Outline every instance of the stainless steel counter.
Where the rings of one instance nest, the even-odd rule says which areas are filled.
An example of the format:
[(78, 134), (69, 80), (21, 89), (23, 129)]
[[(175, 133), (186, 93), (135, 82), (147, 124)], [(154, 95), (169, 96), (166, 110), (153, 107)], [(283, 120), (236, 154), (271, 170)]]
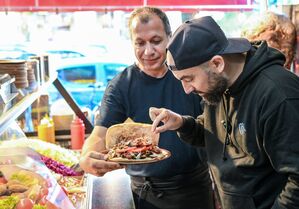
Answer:
[(126, 174), (124, 169), (120, 170), (116, 170), (108, 173), (103, 177), (96, 177), (92, 175), (88, 175), (87, 180), (87, 197), (86, 202), (87, 206), (86, 209), (135, 209), (132, 193), (130, 187), (130, 177)]

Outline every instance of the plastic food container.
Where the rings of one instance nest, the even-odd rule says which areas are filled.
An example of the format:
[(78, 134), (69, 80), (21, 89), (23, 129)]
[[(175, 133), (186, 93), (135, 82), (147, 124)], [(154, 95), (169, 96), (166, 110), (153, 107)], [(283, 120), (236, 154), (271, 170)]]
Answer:
[(2, 189), (0, 194), (2, 202), (0, 204), (6, 204), (5, 201), (9, 201), (9, 205), (13, 208), (25, 208), (24, 202), (34, 205), (42, 205), (46, 207), (46, 209), (76, 209), (73, 205), (50, 171), (42, 162), (39, 155), (33, 150), (29, 148), (0, 148), (0, 170), (3, 174), (2, 178), (4, 178), (0, 186)]

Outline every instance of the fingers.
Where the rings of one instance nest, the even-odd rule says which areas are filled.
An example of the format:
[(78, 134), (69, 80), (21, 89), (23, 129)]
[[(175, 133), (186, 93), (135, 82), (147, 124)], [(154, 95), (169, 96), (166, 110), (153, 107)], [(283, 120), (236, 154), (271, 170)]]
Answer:
[[(164, 132), (168, 130), (172, 130), (171, 125), (172, 124), (168, 123), (168, 118), (166, 119), (167, 118), (161, 119), (161, 120), (157, 117), (154, 123), (153, 122), (153, 126), (152, 128), (154, 133), (160, 133)], [(161, 121), (165, 124), (158, 126), (158, 125), (160, 122)], [(163, 117), (163, 115), (160, 116)], [(157, 124), (155, 123), (156, 121), (157, 123)], [(167, 115), (166, 117), (168, 117)]]
[(155, 132), (156, 128), (160, 121), (157, 121), (156, 118), (160, 113), (162, 111), (159, 109), (154, 107), (150, 107), (149, 110), (149, 114), (150, 118), (153, 122), (152, 127), (152, 131)]
[(96, 159), (99, 160), (106, 160), (107, 159), (107, 155), (103, 154), (99, 152), (91, 151), (92, 152), (88, 152), (90, 153), (88, 154), (90, 158)]
[(106, 173), (114, 170), (123, 168), (124, 167), (119, 164), (114, 162), (108, 162), (107, 160), (108, 156), (105, 154), (99, 153), (101, 152), (89, 151), (85, 156), (81, 157), (80, 161), (80, 165), (83, 170), (88, 173), (92, 174), (96, 176), (102, 176)]
[(118, 169), (120, 169), (124, 167), (117, 163), (109, 162), (105, 161), (105, 163), (98, 161), (99, 162), (94, 162), (93, 165), (94, 175), (98, 176), (102, 176), (108, 172)]
[[(166, 127), (167, 127), (167, 123), (169, 118), (169, 111), (165, 109), (161, 108), (161, 109), (154, 108), (156, 109), (152, 110), (152, 114), (154, 114), (155, 119), (153, 120), (152, 127), (152, 131), (156, 133), (159, 133), (167, 130)], [(163, 125), (158, 127), (161, 121), (165, 124)]]
[(151, 120), (154, 121), (157, 115), (159, 115), (159, 114), (161, 110), (157, 108), (153, 107), (150, 107), (149, 110), (149, 115)]
[(113, 162), (103, 161), (105, 162), (101, 161), (94, 161), (92, 166), (94, 169), (101, 170), (101, 169), (104, 170), (113, 170), (117, 169), (122, 168), (120, 165), (120, 164)]
[[(167, 109), (163, 108), (157, 108), (151, 107), (149, 110), (149, 112), (150, 116), (153, 121), (152, 126), (152, 131), (155, 133), (160, 133), (169, 130), (175, 130), (181, 126), (182, 124), (182, 117), (178, 114)], [(161, 122), (163, 122), (163, 125), (160, 125)]]

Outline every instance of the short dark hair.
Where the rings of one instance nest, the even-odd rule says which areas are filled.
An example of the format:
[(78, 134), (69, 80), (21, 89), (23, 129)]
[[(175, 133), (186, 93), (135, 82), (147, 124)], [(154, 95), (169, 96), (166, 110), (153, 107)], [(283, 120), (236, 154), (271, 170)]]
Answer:
[(169, 20), (167, 16), (162, 10), (158, 8), (145, 6), (146, 7), (141, 7), (136, 9), (131, 13), (128, 24), (130, 36), (132, 39), (132, 22), (135, 17), (138, 17), (139, 19), (142, 23), (146, 23), (150, 20), (150, 16), (153, 15), (154, 15), (158, 16), (161, 20), (163, 24), (164, 28), (165, 31), (168, 36), (172, 36), (170, 35), (172, 34), (170, 25)]

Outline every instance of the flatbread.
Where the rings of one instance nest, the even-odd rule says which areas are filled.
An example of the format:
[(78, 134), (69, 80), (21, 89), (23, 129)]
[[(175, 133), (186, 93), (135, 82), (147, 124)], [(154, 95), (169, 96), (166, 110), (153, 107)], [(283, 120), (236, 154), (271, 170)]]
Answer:
[[(166, 159), (171, 155), (169, 151), (162, 149), (158, 147), (159, 137), (161, 135), (152, 132), (151, 129), (152, 128), (151, 124), (137, 123), (124, 123), (111, 126), (107, 131), (106, 136), (106, 147), (108, 151), (108, 160), (124, 164), (137, 164), (155, 162)], [(147, 141), (145, 145), (133, 145), (132, 147), (132, 143), (135, 139), (143, 141)], [(120, 148), (120, 141), (122, 145), (126, 142), (128, 142), (125, 146)], [(128, 153), (126, 154), (118, 154), (120, 153)], [(139, 150), (144, 148), (146, 150)]]
[(151, 131), (151, 124), (137, 123), (120, 123), (122, 124), (117, 124), (110, 127), (108, 129), (106, 133), (106, 148), (109, 149), (113, 147), (114, 145), (119, 143), (121, 139), (121, 135), (129, 135), (133, 137), (140, 137), (145, 135), (152, 139), (152, 144), (157, 147), (159, 140), (159, 134), (156, 134)]
[(130, 159), (119, 157), (117, 157), (109, 159), (109, 161), (116, 162), (122, 164), (129, 164), (127, 165), (134, 164), (142, 164), (156, 162), (167, 159), (168, 158), (172, 155), (171, 154), (168, 150), (162, 149), (160, 147), (161, 153), (159, 154), (155, 154), (155, 156), (153, 157), (149, 157), (141, 159)]

